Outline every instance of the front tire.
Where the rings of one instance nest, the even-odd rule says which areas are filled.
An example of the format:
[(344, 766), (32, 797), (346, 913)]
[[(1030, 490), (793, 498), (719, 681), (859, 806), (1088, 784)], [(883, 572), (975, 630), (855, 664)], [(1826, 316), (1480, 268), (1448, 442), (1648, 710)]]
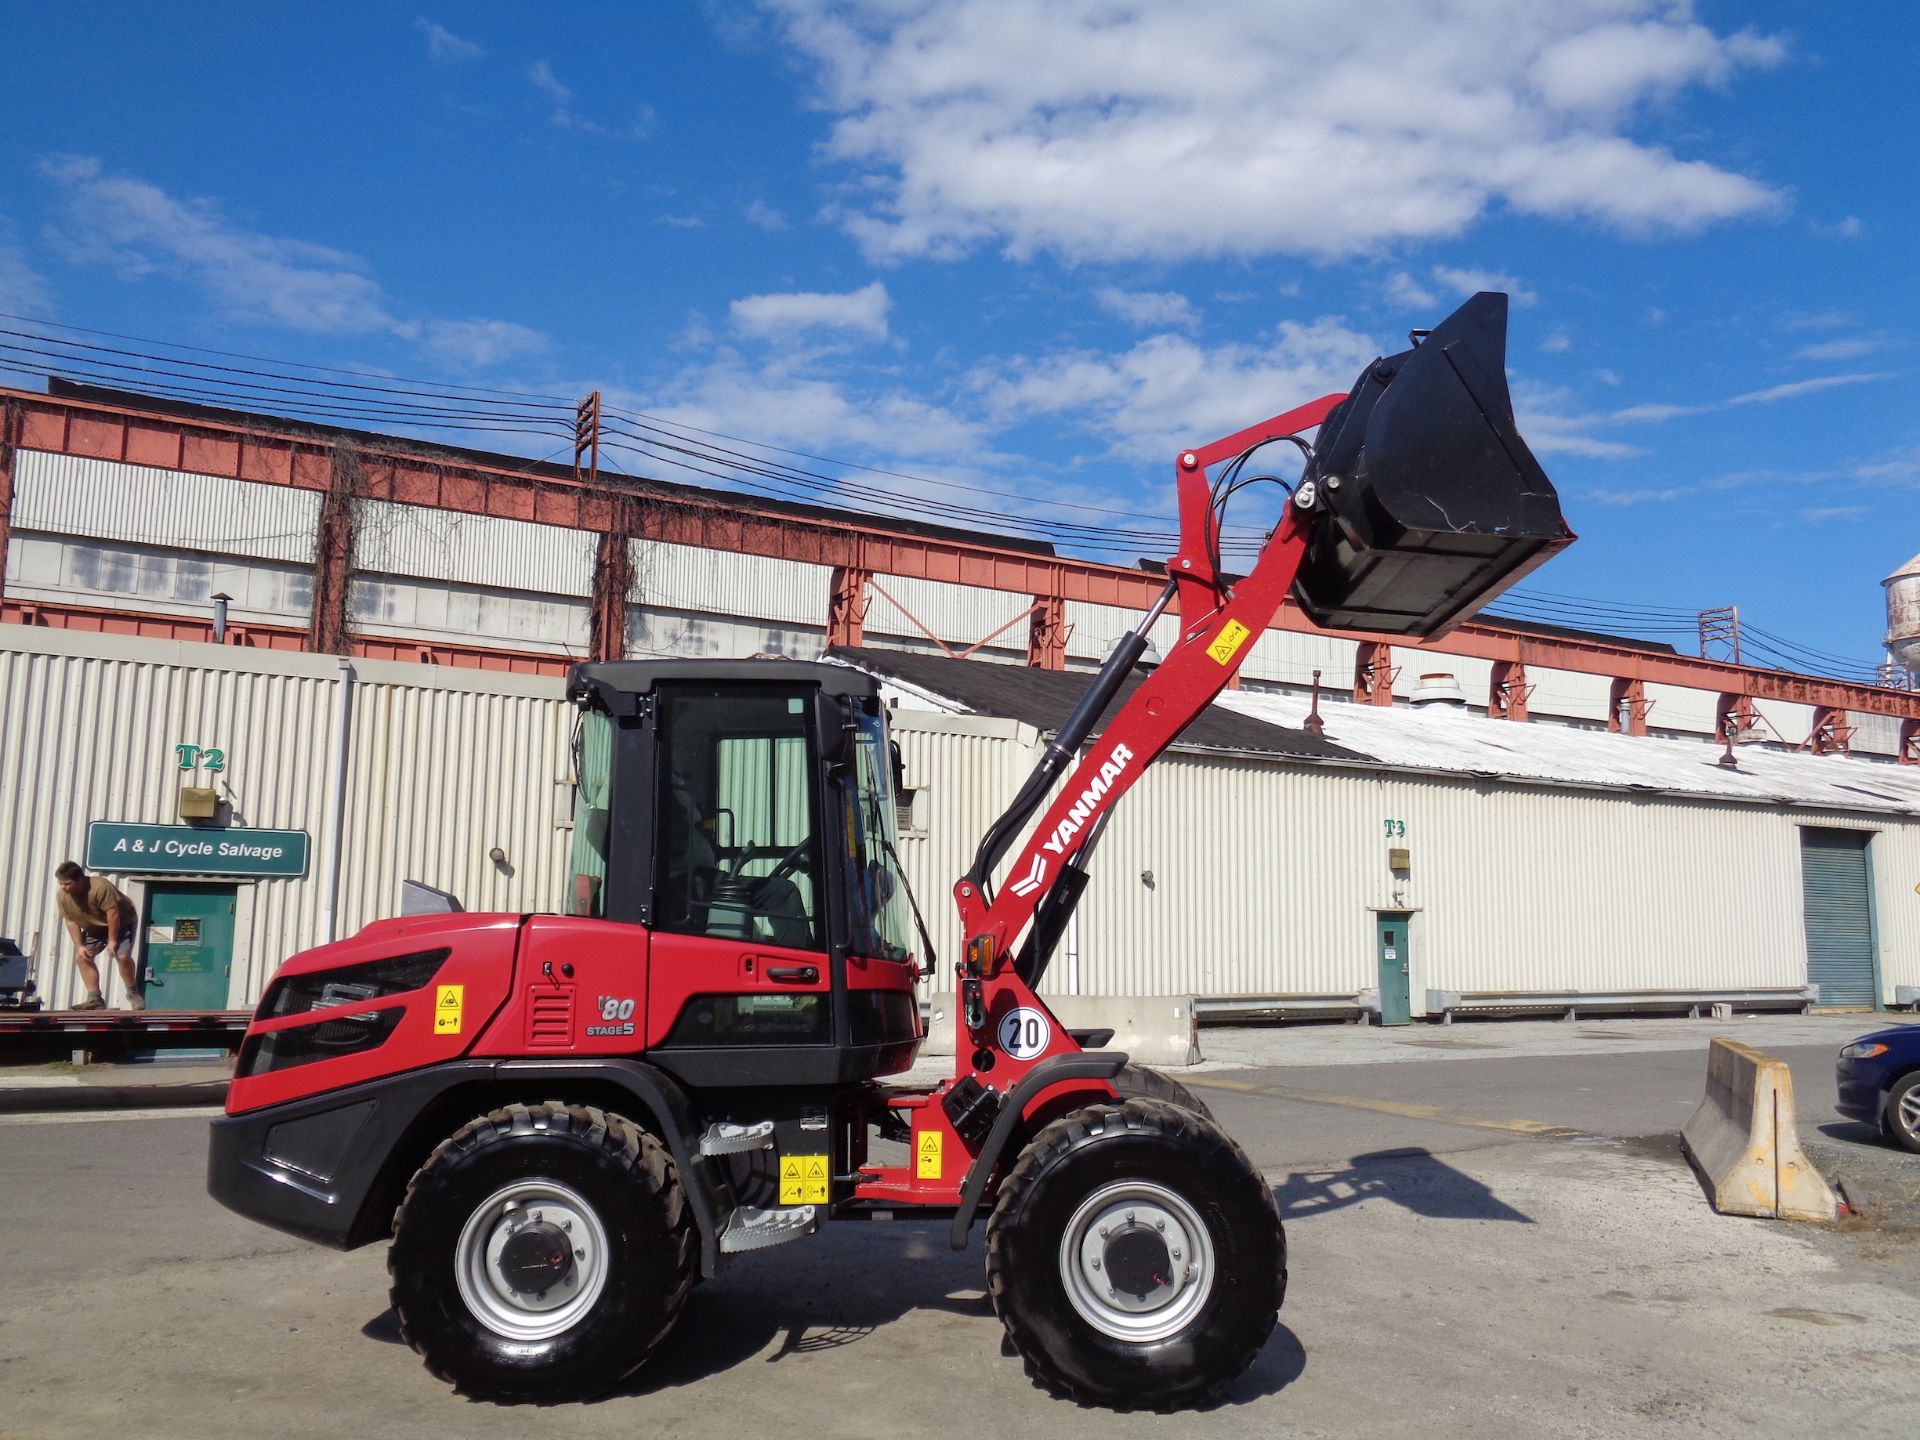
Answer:
[(414, 1177), (396, 1217), (389, 1262), (391, 1297), (401, 1332), (434, 1374), (476, 1397), (513, 1400), (584, 1398), (609, 1388), (641, 1365), (678, 1319), (697, 1269), (695, 1228), (671, 1156), (657, 1138), (623, 1117), (592, 1107), (510, 1105), (473, 1121), (440, 1145)]
[(1123, 1067), (1111, 1082), (1122, 1100), (1137, 1098), (1158, 1100), (1191, 1110), (1209, 1120), (1213, 1119), (1211, 1109), (1183, 1083), (1160, 1071), (1130, 1063)]
[(1189, 1110), (1155, 1100), (1131, 1099), (1117, 1105), (1097, 1105), (1066, 1115), (1038, 1133), (1004, 1181), (986, 1233), (989, 1289), (996, 1311), (1034, 1378), (1045, 1387), (1082, 1403), (1165, 1410), (1208, 1403), (1250, 1366), (1274, 1328), (1286, 1285), (1286, 1241), (1273, 1195), (1244, 1152), (1214, 1124)]
[(1883, 1115), (1883, 1125), (1889, 1139), (1910, 1152), (1920, 1153), (1920, 1073), (1916, 1073), (1896, 1084), (1888, 1094)]

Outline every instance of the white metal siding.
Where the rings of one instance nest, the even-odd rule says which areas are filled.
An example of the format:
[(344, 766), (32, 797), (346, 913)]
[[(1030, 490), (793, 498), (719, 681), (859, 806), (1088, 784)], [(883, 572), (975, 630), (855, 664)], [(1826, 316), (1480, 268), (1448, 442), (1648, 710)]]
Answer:
[(742, 616), (747, 621), (773, 621), (792, 626), (824, 628), (829, 609), (832, 567), (698, 547), (637, 540), (630, 544), (637, 604), (650, 609), (687, 611), (723, 621)]
[[(1415, 1007), (1428, 989), (1523, 991), (1796, 987), (1806, 982), (1797, 832), (1802, 824), (1869, 829), (1883, 1000), (1899, 985), (1920, 985), (1920, 825), (1909, 815), (1848, 813), (1175, 753), (1153, 768), (1118, 808), (1072, 938), (1057, 958), (1046, 988), (1102, 992), (1269, 996), (1355, 993), (1374, 984), (1373, 909), (1412, 910)], [(175, 743), (218, 745), (230, 756), (222, 787), (244, 824), (309, 831), (313, 871), (306, 879), (241, 884), (233, 1002), (251, 1004), (280, 959), (317, 941), (339, 667), (335, 659), (7, 627), (0, 635), (0, 928), (37, 952), (48, 997), (75, 999), (50, 873), (59, 860), (80, 854), (89, 819), (171, 822), (179, 783)], [(400, 879), (418, 878), (454, 891), (473, 909), (555, 909), (563, 899), (571, 716), (556, 680), (358, 661), (338, 925), (342, 934), (396, 909)], [(943, 957), (959, 953), (950, 888), (1035, 761), (1035, 732), (1012, 722), (896, 710), (894, 723), (926, 832), (902, 836), (901, 854)], [(1404, 821), (1413, 870), (1403, 885), (1387, 869), (1385, 820)]]
[(12, 522), (15, 528), (307, 564), (313, 560), (320, 499), (317, 491), (22, 449), (16, 458), (16, 493)]
[(596, 539), (593, 533), (572, 528), (381, 501), (361, 501), (355, 508), (354, 567), (361, 571), (558, 596), (590, 596)]
[(311, 568), (283, 562), (218, 556), (15, 530), (10, 547), (6, 586), (9, 598), (124, 607), (127, 597), (139, 601), (136, 610), (188, 615), (204, 621), (210, 616), (214, 594), (231, 596), (230, 622), (305, 623), (310, 610), (312, 586)]

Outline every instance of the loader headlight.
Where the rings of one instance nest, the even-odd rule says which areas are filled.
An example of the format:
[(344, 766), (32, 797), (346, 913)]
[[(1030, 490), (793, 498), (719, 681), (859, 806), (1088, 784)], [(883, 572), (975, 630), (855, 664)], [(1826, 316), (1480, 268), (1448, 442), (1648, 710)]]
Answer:
[(265, 993), (255, 1014), (255, 1020), (275, 1019), (418, 990), (430, 984), (451, 952), (446, 947), (311, 973), (276, 978)]
[(406, 1012), (402, 1006), (251, 1036), (245, 1041), (236, 1069), (236, 1078), (259, 1075), (377, 1048), (389, 1038)]

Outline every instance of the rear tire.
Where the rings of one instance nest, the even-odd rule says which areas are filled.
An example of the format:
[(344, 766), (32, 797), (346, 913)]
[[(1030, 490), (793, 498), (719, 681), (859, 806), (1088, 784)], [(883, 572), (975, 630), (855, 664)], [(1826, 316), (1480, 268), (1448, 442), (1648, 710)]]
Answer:
[(1157, 1100), (1189, 1109), (1209, 1120), (1214, 1119), (1209, 1107), (1181, 1082), (1159, 1071), (1129, 1063), (1111, 1081), (1121, 1099), (1142, 1098)]
[(655, 1137), (625, 1118), (592, 1107), (509, 1105), (472, 1122), (441, 1144), (413, 1178), (397, 1215), (389, 1258), (391, 1298), (402, 1335), (436, 1375), (475, 1397), (513, 1400), (582, 1398), (607, 1390), (638, 1367), (672, 1328), (684, 1306), (696, 1269), (696, 1231), (670, 1154)]
[(1031, 1376), (1044, 1387), (1085, 1404), (1166, 1410), (1208, 1403), (1249, 1368), (1273, 1330), (1286, 1288), (1286, 1240), (1272, 1193), (1243, 1151), (1218, 1126), (1189, 1110), (1154, 1099), (1082, 1108), (1050, 1124), (1034, 1138), (1003, 1183), (987, 1231), (987, 1271), (992, 1302)]
[(1888, 1094), (1883, 1115), (1883, 1125), (1889, 1139), (1910, 1152), (1920, 1153), (1920, 1072), (1907, 1077), (1895, 1085)]

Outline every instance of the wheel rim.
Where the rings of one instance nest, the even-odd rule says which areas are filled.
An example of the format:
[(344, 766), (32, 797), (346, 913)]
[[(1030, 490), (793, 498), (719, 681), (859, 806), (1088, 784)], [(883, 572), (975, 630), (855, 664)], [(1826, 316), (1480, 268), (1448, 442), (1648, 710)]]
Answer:
[(475, 1209), (462, 1229), (455, 1251), (455, 1274), (461, 1297), (474, 1317), (499, 1336), (516, 1341), (539, 1341), (561, 1334), (578, 1322), (601, 1297), (610, 1271), (607, 1231), (592, 1205), (571, 1188), (544, 1178), (529, 1178), (501, 1188)]
[(1896, 1112), (1897, 1122), (1904, 1134), (1911, 1139), (1920, 1141), (1920, 1086), (1910, 1089), (1900, 1097)]
[(1206, 1304), (1214, 1285), (1215, 1259), (1210, 1233), (1193, 1206), (1175, 1191), (1148, 1181), (1128, 1180), (1106, 1186), (1083, 1201), (1067, 1224), (1058, 1255), (1065, 1292), (1075, 1309), (1090, 1325), (1112, 1338), (1139, 1343), (1157, 1342), (1182, 1331)]

